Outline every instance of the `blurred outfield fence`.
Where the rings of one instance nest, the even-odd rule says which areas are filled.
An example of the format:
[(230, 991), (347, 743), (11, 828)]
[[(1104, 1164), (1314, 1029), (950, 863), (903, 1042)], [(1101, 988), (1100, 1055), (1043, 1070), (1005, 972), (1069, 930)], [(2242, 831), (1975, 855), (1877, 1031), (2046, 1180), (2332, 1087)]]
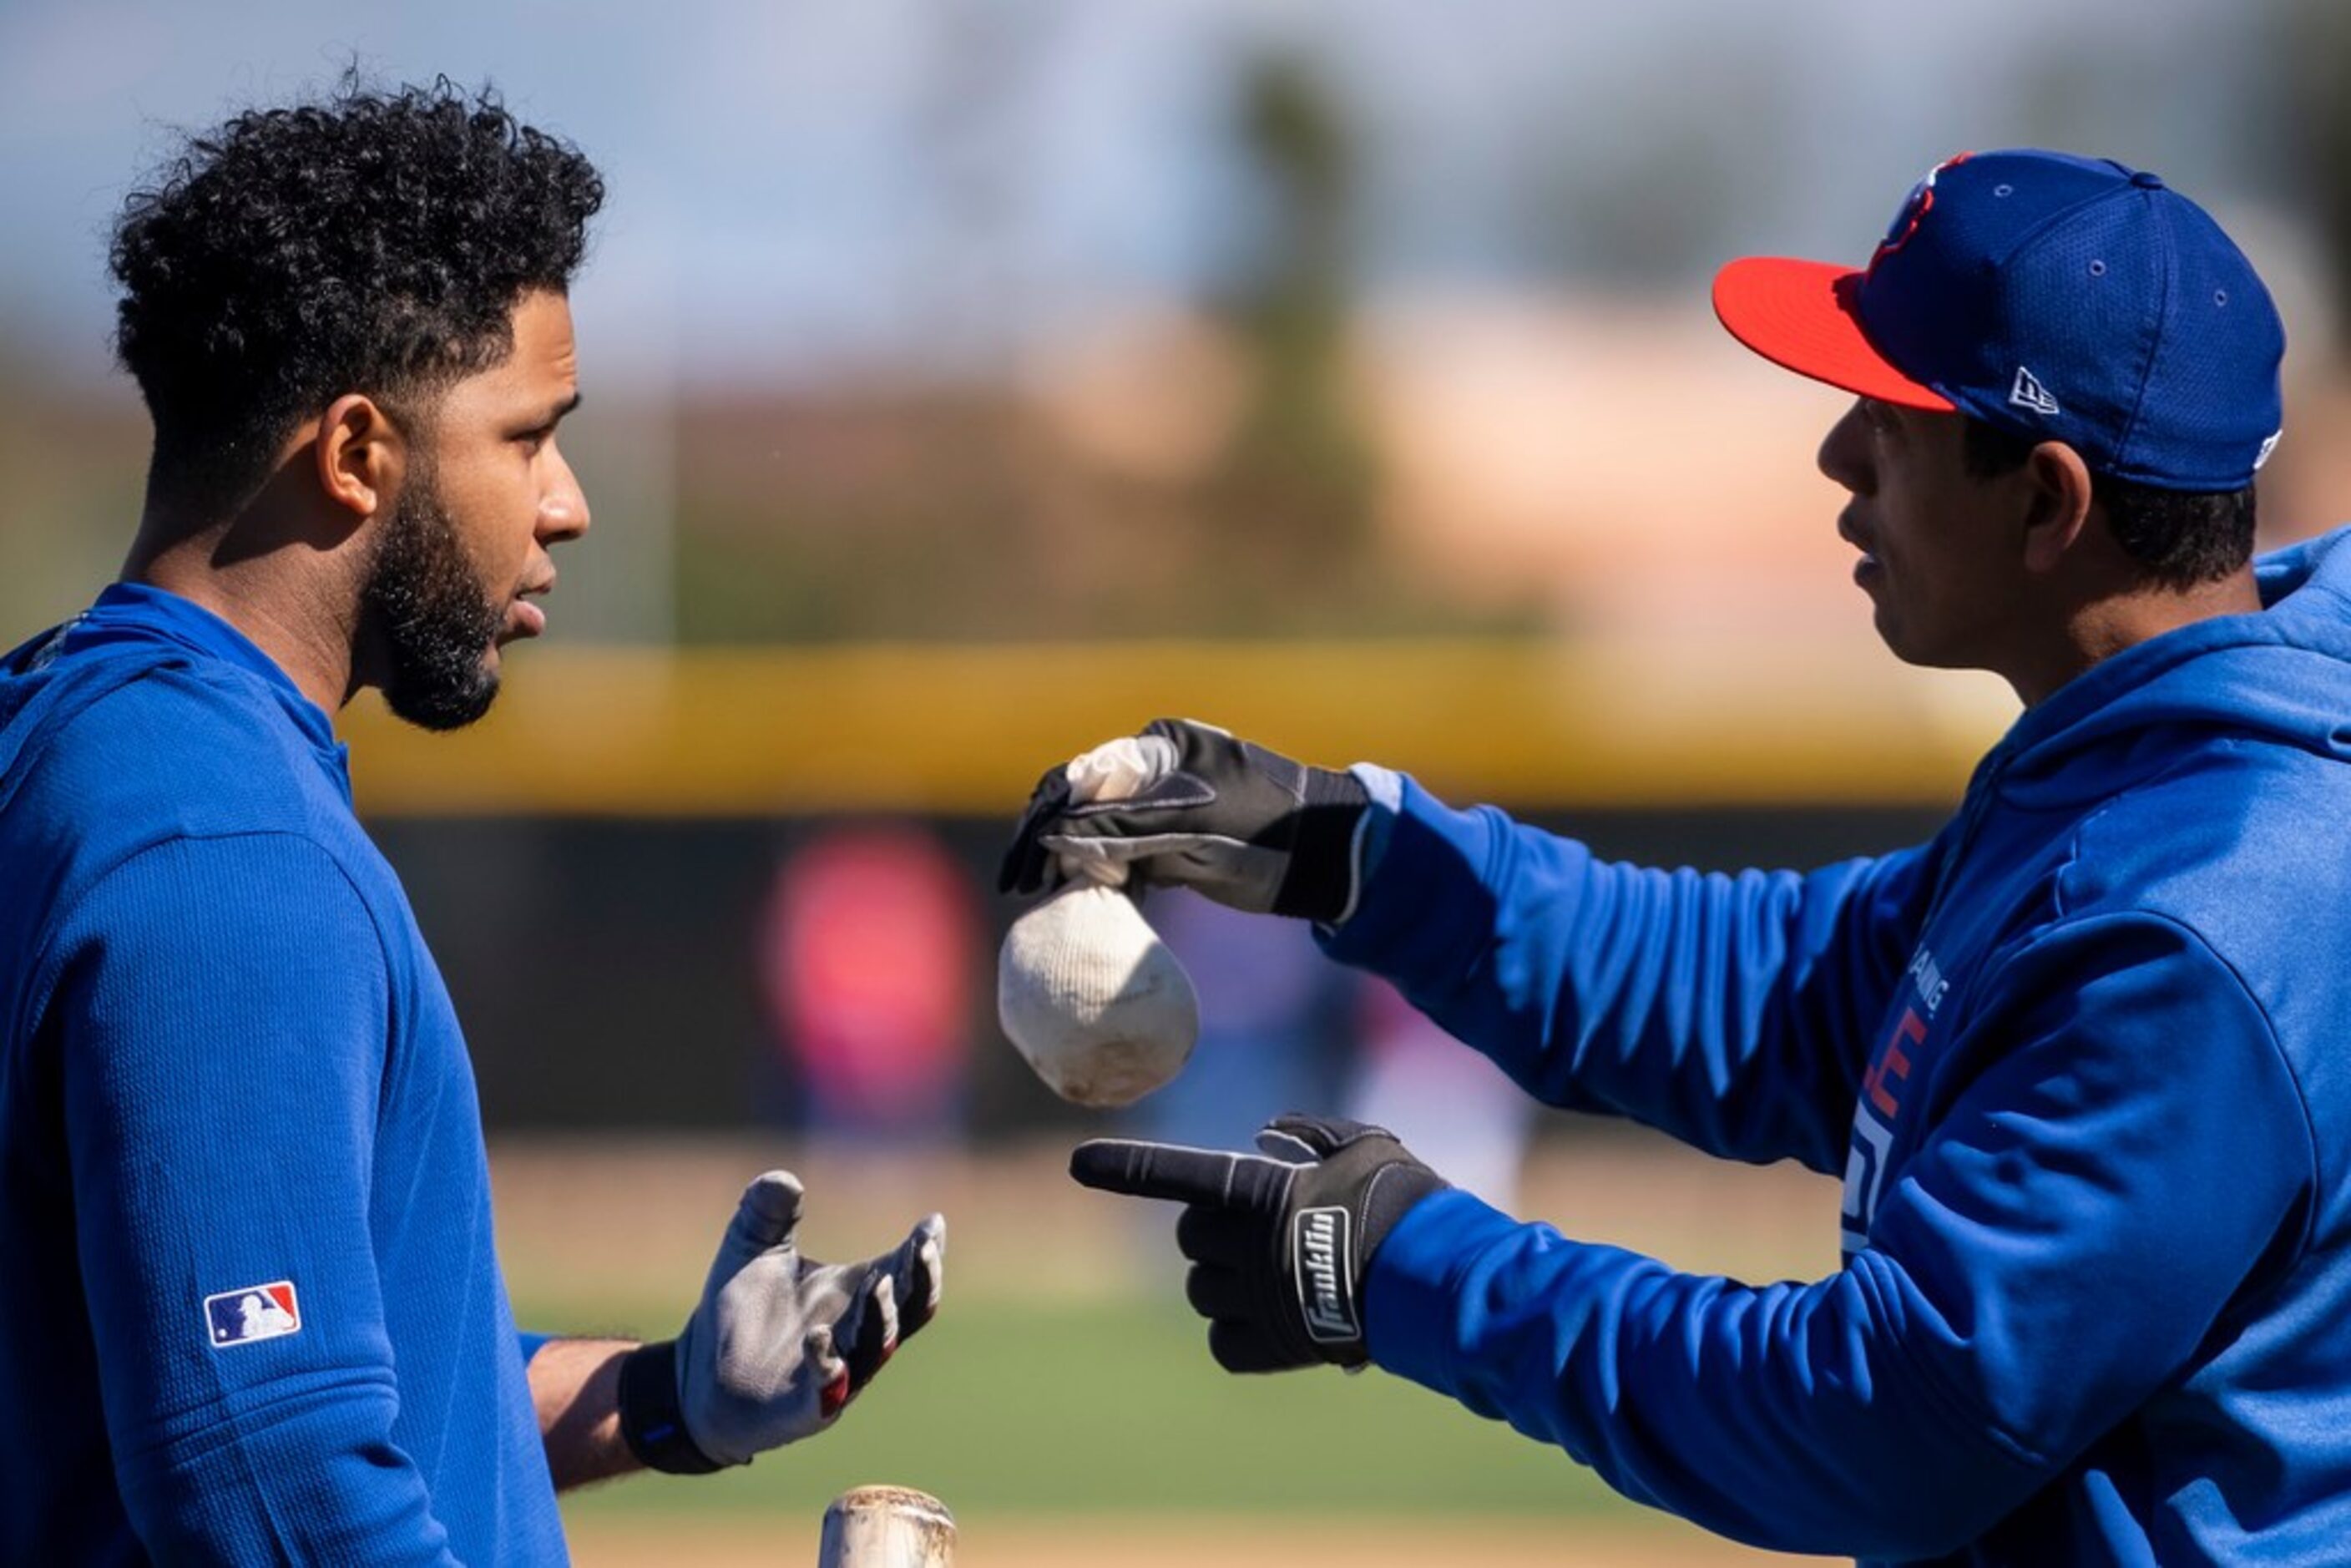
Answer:
[(1949, 806), (2014, 705), (1972, 685), (1904, 674), (1891, 659), (1762, 644), (1737, 649), (1453, 639), (1413, 642), (849, 645), (804, 649), (511, 651), (507, 685), (493, 719), (458, 736), (428, 736), (393, 722), (370, 699), (345, 716), (360, 810), (371, 817), (750, 818), (881, 810), (1013, 818), (1043, 767), (1164, 714), (1206, 719), (1305, 758), (1333, 766), (1368, 758), (1406, 769), (1450, 798), (1524, 808), (1702, 809), (1806, 806)]
[(896, 823), (926, 832), (962, 877), (970, 925), (955, 1134), (986, 1142), (1081, 1124), (1032, 1080), (999, 1038), (993, 1012), (992, 955), (1018, 905), (992, 893), (1002, 839), (1042, 767), (1165, 712), (1203, 716), (1319, 763), (1371, 758), (1405, 768), (1455, 802), (1498, 801), (1625, 859), (1714, 868), (1813, 864), (1922, 838), (1946, 814), (2001, 716), (1994, 707), (1936, 702), (1947, 677), (1917, 677), (1885, 659), (1808, 664), (1786, 650), (1757, 648), (1748, 659), (1538, 642), (896, 646), (660, 653), (530, 647), (515, 654), (498, 710), (471, 732), (436, 737), (399, 726), (367, 698), (346, 716), (360, 803), (413, 898), (474, 1045), (486, 1119), (496, 1128), (806, 1129), (810, 1098), (760, 977), (778, 871), (799, 850), (843, 824)]

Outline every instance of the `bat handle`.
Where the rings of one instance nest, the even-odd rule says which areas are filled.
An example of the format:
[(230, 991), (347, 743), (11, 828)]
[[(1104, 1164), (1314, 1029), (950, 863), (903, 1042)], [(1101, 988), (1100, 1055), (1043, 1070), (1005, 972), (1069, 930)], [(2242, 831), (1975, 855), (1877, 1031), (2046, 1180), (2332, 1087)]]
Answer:
[(827, 1510), (823, 1524), (819, 1568), (953, 1568), (956, 1531), (952, 1512), (937, 1499), (916, 1490), (896, 1486), (870, 1485), (854, 1488), (835, 1499)]

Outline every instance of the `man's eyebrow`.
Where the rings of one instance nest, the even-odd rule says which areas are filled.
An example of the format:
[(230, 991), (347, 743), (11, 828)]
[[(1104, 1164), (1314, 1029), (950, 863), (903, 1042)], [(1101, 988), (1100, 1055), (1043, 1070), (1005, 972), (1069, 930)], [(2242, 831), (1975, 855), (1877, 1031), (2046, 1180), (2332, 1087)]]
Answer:
[(546, 423), (551, 424), (562, 419), (577, 410), (582, 404), (582, 394), (575, 390), (569, 397), (553, 409)]

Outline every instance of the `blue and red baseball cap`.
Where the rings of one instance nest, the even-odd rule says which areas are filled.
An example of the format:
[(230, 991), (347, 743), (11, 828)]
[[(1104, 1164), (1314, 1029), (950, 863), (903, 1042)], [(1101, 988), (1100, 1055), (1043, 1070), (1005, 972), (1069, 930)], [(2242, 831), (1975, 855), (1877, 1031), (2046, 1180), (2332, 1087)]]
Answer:
[(1907, 407), (1967, 413), (2026, 439), (2070, 444), (2092, 471), (2156, 487), (2200, 493), (2244, 488), (2281, 435), (2283, 329), (2270, 296), (2248, 259), (2207, 213), (2156, 176), (2113, 162), (2032, 149), (1964, 154), (1938, 166), (1913, 190), (1865, 267), (1760, 256), (1729, 263), (1714, 280), (1713, 305), (1725, 328), (1752, 350), (1786, 368), (1855, 393)]

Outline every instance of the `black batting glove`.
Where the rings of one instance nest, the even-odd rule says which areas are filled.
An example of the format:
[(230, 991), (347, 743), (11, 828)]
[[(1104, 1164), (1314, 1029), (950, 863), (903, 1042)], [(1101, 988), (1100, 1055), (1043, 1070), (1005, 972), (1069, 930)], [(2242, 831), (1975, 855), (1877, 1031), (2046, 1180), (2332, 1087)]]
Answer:
[(1367, 1363), (1361, 1286), (1378, 1247), (1410, 1207), (1449, 1185), (1416, 1159), (1385, 1129), (1353, 1121), (1293, 1114), (1276, 1118), (1257, 1137), (1265, 1157), (1123, 1139), (1091, 1140), (1073, 1151), (1071, 1174), (1083, 1186), (1186, 1204), (1176, 1232), (1179, 1249), (1192, 1263), (1186, 1290), (1192, 1307), (1210, 1322), (1209, 1349), (1220, 1365), (1235, 1373), (1280, 1371), (1324, 1362), (1353, 1367)]
[[(1048, 773), (1040, 779), (1001, 864), (998, 891), (1031, 894), (1061, 880), (1061, 862), (1102, 867), (1103, 880), (1121, 883), (1131, 869), (1156, 883), (1184, 885), (1235, 908), (1335, 924), (1352, 911), (1356, 890), (1355, 836), (1370, 799), (1363, 784), (1349, 773), (1309, 767), (1196, 721), (1165, 719)], [(1071, 776), (1113, 748), (1119, 748), (1139, 786), (1117, 798), (1090, 799)]]

